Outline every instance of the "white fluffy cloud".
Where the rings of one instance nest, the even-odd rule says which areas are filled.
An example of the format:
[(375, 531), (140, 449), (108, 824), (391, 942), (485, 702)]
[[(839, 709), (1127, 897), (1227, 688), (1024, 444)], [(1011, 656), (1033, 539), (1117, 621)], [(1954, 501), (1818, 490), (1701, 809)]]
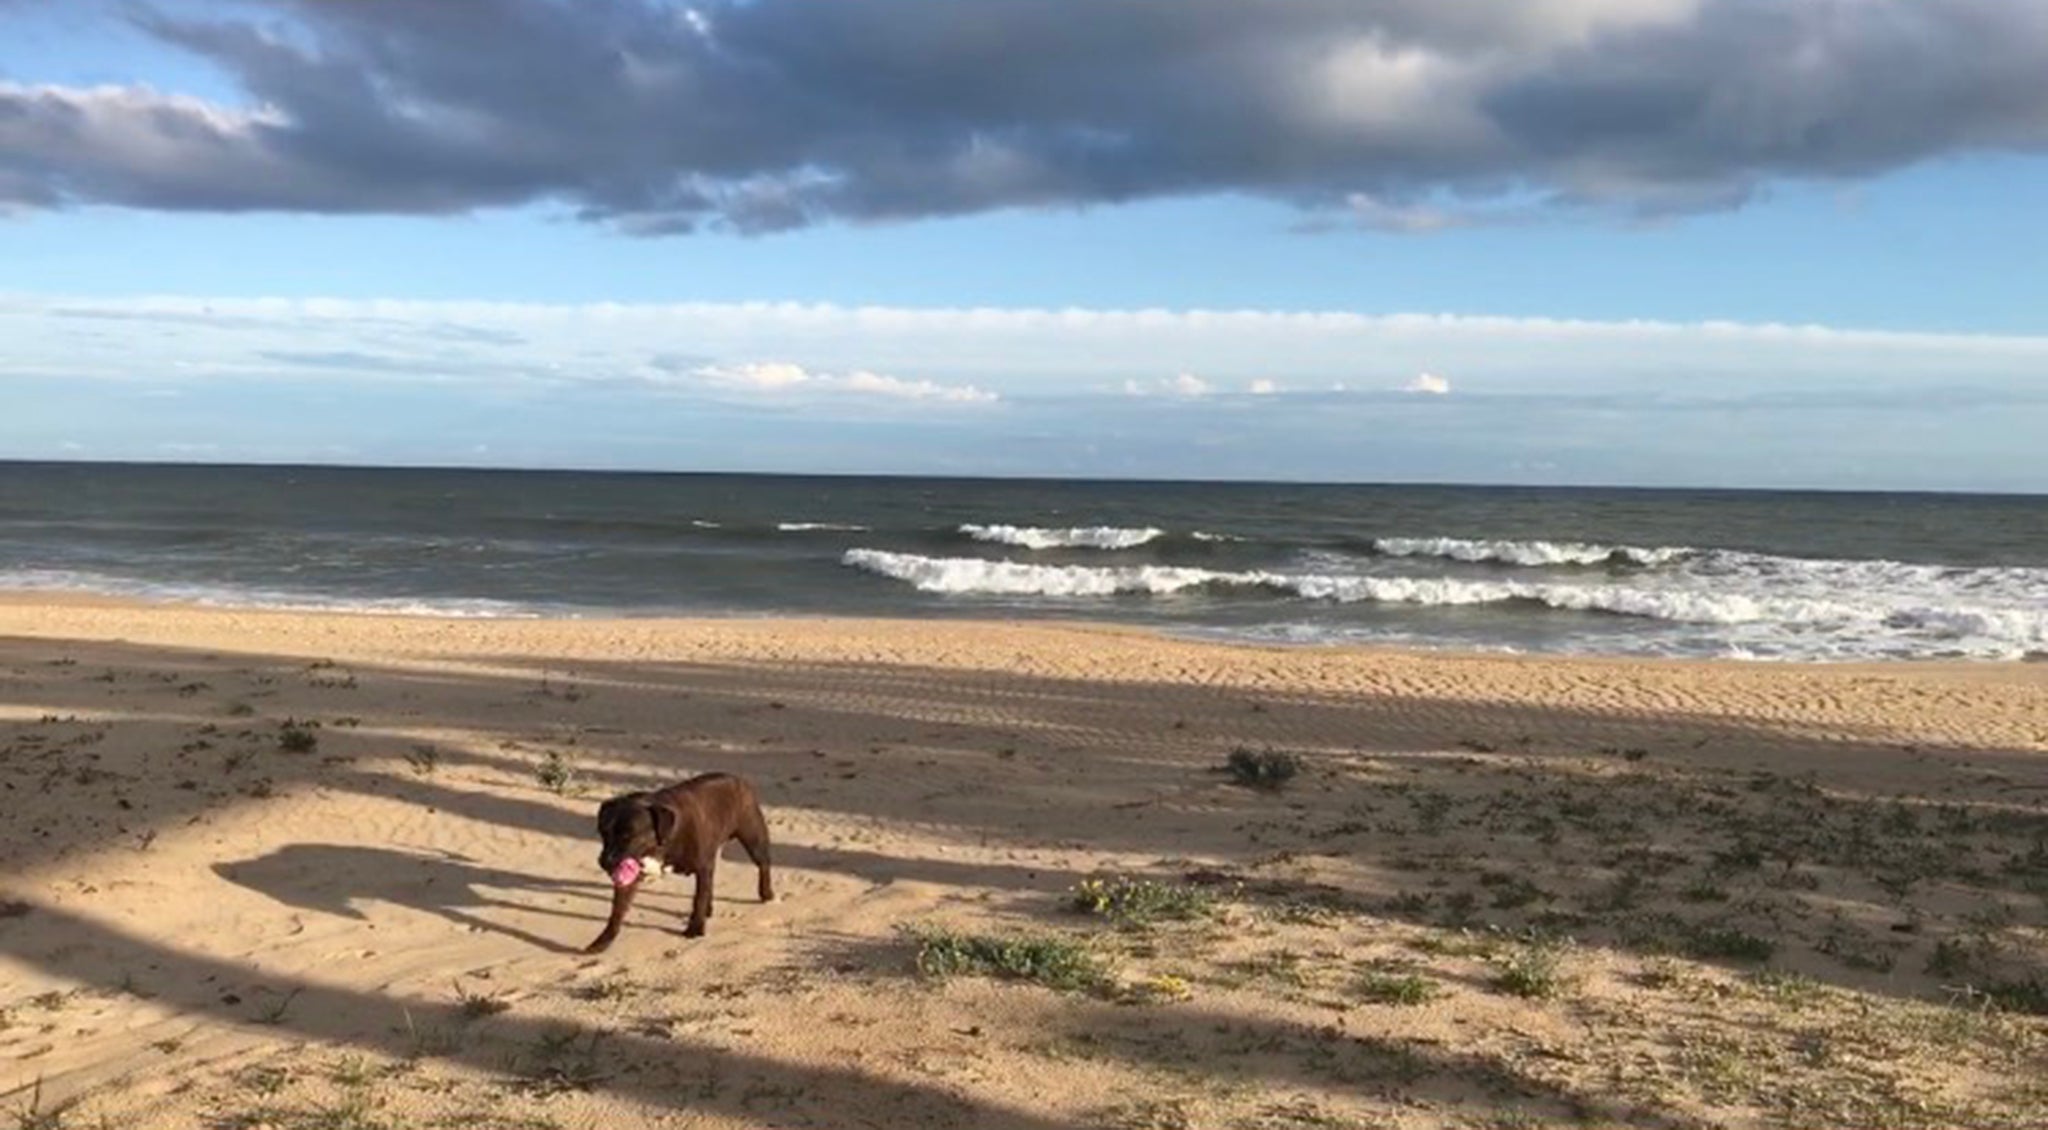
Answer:
[(1420, 394), (1445, 395), (1451, 391), (1451, 384), (1447, 379), (1432, 373), (1425, 372), (1419, 374), (1403, 386), (1403, 391)]
[(785, 362), (750, 362), (735, 364), (705, 365), (694, 370), (690, 375), (706, 384), (722, 388), (778, 393), (796, 390), (864, 395), (916, 401), (923, 400), (962, 403), (988, 403), (1000, 399), (996, 393), (967, 385), (947, 385), (924, 379), (910, 380), (859, 369), (841, 374), (808, 371), (802, 366)]
[(813, 379), (801, 366), (778, 362), (706, 366), (696, 369), (695, 375), (710, 383), (730, 387), (767, 391), (781, 390), (808, 383)]
[(1125, 380), (1123, 387), (1125, 394), (1135, 396), (1171, 396), (1191, 399), (1204, 397), (1211, 393), (1212, 387), (1209, 382), (1190, 373), (1183, 372), (1171, 378), (1163, 378), (1151, 381)]

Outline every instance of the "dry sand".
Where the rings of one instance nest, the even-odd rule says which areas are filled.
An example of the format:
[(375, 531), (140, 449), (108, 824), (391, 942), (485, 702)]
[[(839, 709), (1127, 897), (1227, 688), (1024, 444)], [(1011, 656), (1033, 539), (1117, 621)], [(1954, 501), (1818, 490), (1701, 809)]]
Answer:
[[(1475, 657), (1207, 645), (1106, 628), (1040, 624), (832, 621), (461, 621), (223, 611), (19, 598), (0, 606), (0, 1114), (30, 1126), (581, 1126), (1058, 1127), (2048, 1125), (2048, 665), (1810, 667)], [(580, 956), (607, 905), (591, 819), (602, 796), (707, 770), (740, 771), (758, 782), (776, 839), (782, 902), (757, 905), (744, 855), (728, 851), (709, 938), (679, 937), (689, 880), (663, 879), (604, 958)], [(918, 969), (964, 951), (957, 937), (1028, 935), (1091, 963), (1071, 987)], [(1140, 877), (1181, 922), (1138, 911), (1120, 922), (1074, 909), (1077, 883)], [(1242, 787), (1218, 769), (1236, 749), (1295, 754), (1301, 772), (1277, 791)], [(285, 749), (287, 723), (303, 726), (314, 748)], [(956, 932), (928, 949), (905, 928)]]

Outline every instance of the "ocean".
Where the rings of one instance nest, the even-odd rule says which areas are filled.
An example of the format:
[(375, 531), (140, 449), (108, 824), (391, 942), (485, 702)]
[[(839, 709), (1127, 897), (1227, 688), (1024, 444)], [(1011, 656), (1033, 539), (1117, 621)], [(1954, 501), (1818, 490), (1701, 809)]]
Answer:
[(0, 464), (0, 590), (59, 590), (207, 604), (472, 616), (834, 615), (1059, 618), (1140, 624), (1186, 635), (1301, 644), (1352, 643), (1509, 652), (1816, 660), (2017, 659), (2048, 654), (2048, 497), (1479, 487), (993, 480), (276, 467)]

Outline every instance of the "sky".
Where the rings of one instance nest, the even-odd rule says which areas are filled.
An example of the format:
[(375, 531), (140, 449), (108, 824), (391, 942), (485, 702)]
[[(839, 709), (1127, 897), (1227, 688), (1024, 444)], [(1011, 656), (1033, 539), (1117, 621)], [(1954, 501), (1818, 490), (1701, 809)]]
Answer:
[(2048, 0), (711, 0), (0, 0), (0, 458), (298, 462), (805, 472), (2048, 491), (2048, 223)]

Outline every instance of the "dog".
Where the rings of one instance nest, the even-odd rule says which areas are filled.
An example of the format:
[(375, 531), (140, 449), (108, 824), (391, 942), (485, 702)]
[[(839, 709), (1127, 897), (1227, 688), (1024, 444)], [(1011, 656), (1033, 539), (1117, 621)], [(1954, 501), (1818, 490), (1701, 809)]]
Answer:
[(654, 791), (623, 794), (601, 804), (596, 821), (602, 842), (598, 865), (614, 882), (610, 916), (600, 935), (583, 950), (587, 954), (601, 953), (614, 942), (641, 883), (648, 877), (671, 871), (695, 876), (693, 902), (684, 937), (703, 937), (711, 913), (714, 876), (721, 848), (736, 838), (758, 868), (758, 895), (764, 903), (774, 899), (768, 829), (752, 785), (738, 776), (712, 772)]

